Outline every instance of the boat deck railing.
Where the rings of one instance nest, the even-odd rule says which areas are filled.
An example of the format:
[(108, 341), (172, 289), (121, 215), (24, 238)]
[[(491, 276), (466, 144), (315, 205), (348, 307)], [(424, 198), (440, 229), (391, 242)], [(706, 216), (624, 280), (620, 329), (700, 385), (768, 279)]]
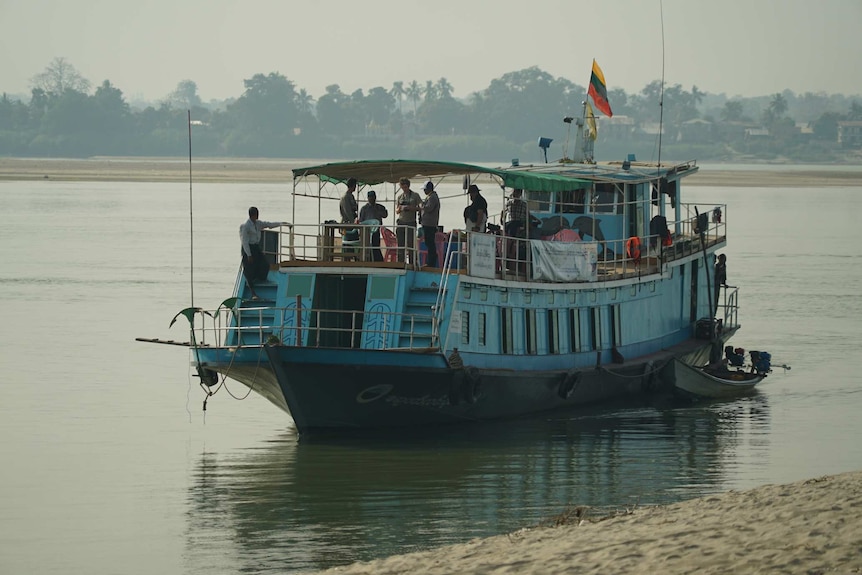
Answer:
[[(420, 269), (426, 265), (425, 239), (417, 233), (422, 229), (411, 226), (380, 226), (376, 224), (343, 224), (328, 222), (318, 225), (290, 225), (274, 233), (277, 241), (265, 241), (264, 250), (277, 267), (312, 266), (325, 266)], [(679, 204), (680, 219), (666, 223), (671, 237), (665, 242), (659, 234), (637, 235), (638, 250), (632, 250), (631, 238), (585, 241), (573, 230), (557, 234), (554, 241), (574, 241), (580, 244), (595, 244), (597, 281), (610, 281), (660, 272), (662, 264), (690, 255), (726, 241), (726, 205)], [(526, 279), (530, 277), (532, 253), (529, 242), (542, 240), (496, 234), (496, 251), (495, 272), (498, 279)], [(472, 232), (454, 230), (447, 233), (438, 232), (435, 238), (440, 270), (449, 259), (448, 273), (470, 274), (469, 236)], [(400, 247), (396, 238), (402, 235), (407, 239)]]
[(739, 327), (738, 319), (739, 303), (739, 288), (735, 286), (730, 286), (724, 285), (717, 288), (719, 292), (716, 298), (717, 305), (715, 317), (722, 322), (722, 325), (727, 328), (734, 328)]
[(377, 311), (321, 309), (301, 309), (299, 314), (296, 306), (274, 307), (263, 305), (242, 306), (233, 308), (221, 308), (216, 311), (198, 315), (194, 327), (196, 344), (201, 347), (256, 347), (269, 344), (319, 348), (364, 349), (433, 349), (439, 346), (435, 318), (429, 309), (429, 314), (413, 314)]

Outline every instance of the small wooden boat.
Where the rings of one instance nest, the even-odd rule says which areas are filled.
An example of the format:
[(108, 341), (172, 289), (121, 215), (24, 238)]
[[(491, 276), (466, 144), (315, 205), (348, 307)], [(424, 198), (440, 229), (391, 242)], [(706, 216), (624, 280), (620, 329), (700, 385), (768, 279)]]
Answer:
[(756, 385), (766, 377), (765, 373), (757, 372), (747, 372), (740, 369), (728, 369), (724, 366), (717, 368), (691, 366), (675, 358), (673, 365), (674, 389), (684, 395), (702, 398), (731, 398), (753, 393)]

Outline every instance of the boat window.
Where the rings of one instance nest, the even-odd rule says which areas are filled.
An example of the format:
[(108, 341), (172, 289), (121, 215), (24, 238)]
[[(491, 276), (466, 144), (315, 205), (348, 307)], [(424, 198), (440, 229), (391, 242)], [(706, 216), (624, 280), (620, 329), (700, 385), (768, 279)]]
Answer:
[(569, 310), (569, 328), (570, 350), (572, 352), (576, 352), (581, 351), (580, 322), (580, 318), (579, 309), (575, 308)]
[(622, 213), (623, 205), (621, 192), (615, 188), (614, 184), (597, 184), (591, 199), (592, 209), (593, 213)]
[(614, 346), (621, 346), (621, 323), (620, 304), (610, 306), (609, 310), (611, 315), (612, 342)]
[(529, 211), (534, 212), (549, 212), (551, 203), (551, 192), (545, 191), (525, 191)]
[(461, 311), (461, 345), (468, 345), (470, 342), (470, 315), (469, 311)]
[(558, 314), (557, 310), (547, 310), (548, 350), (550, 354), (560, 354), (559, 341), (559, 335)]
[(503, 354), (511, 354), (513, 351), (512, 324), (512, 312), (511, 308), (503, 308), (501, 311), (501, 345)]
[(584, 206), (586, 199), (586, 190), (582, 189), (576, 190), (568, 190), (561, 192), (558, 196), (558, 201), (555, 206), (555, 213), (584, 213), (585, 209)]
[(486, 314), (483, 312), (478, 313), (478, 314), (477, 328), (478, 332), (478, 342), (480, 346), (486, 346)]
[(601, 331), (601, 309), (597, 307), (591, 309), (592, 313), (590, 315), (590, 325), (592, 349), (598, 350), (601, 349), (602, 336)]
[(305, 298), (310, 298), (312, 293), (313, 275), (289, 274), (287, 283), (286, 296), (290, 298), (294, 298), (298, 296)]
[(369, 299), (383, 299), (390, 300), (395, 298), (395, 291), (398, 277), (394, 276), (372, 276), (370, 282)]
[(526, 353), (529, 355), (536, 354), (536, 310), (530, 309), (525, 309), (525, 335)]

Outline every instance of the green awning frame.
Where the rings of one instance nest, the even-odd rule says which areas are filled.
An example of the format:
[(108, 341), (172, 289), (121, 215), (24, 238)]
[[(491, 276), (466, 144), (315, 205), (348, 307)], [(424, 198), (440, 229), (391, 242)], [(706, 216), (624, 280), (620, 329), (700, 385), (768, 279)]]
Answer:
[(301, 168), (293, 169), (294, 181), (314, 175), (323, 182), (342, 183), (353, 177), (362, 185), (376, 185), (386, 182), (396, 183), (402, 176), (412, 180), (430, 179), (454, 176), (485, 174), (498, 178), (503, 186), (533, 191), (557, 192), (590, 187), (591, 180), (557, 174), (485, 167), (455, 162), (407, 160), (394, 159), (392, 160), (367, 160), (331, 163)]

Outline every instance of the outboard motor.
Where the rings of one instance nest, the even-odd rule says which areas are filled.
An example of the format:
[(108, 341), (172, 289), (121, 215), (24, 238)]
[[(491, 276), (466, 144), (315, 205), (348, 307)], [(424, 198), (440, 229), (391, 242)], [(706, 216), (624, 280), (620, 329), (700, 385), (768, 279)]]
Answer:
[(750, 354), (752, 365), (755, 371), (763, 374), (771, 372), (771, 354), (764, 351), (751, 351)]

